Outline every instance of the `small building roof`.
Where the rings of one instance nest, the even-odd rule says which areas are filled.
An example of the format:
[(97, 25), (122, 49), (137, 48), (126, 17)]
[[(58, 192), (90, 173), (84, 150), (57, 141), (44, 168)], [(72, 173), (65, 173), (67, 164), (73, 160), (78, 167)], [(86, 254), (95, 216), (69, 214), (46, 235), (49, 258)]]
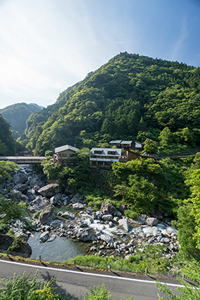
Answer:
[(136, 141), (134, 142), (139, 144), (144, 145), (144, 143)]
[(69, 145), (65, 145), (60, 147), (55, 148), (55, 153), (58, 153), (63, 152), (69, 150), (73, 151), (74, 152), (78, 151), (79, 149), (75, 147), (73, 147)]
[(114, 140), (110, 141), (110, 144), (119, 144), (123, 141), (121, 140)]
[(131, 144), (133, 142), (131, 141), (121, 141), (121, 144)]

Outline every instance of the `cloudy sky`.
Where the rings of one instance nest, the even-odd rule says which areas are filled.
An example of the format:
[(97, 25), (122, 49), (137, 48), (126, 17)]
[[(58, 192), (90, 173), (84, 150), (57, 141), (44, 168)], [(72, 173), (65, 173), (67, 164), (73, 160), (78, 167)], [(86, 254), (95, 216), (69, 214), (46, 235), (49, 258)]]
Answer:
[(200, 0), (77, 0), (0, 0), (0, 108), (19, 102), (34, 103), (45, 107), (55, 102), (60, 93), (68, 87), (83, 79), (90, 71), (94, 71), (114, 56), (125, 51), (160, 59), (182, 62), (200, 68)]

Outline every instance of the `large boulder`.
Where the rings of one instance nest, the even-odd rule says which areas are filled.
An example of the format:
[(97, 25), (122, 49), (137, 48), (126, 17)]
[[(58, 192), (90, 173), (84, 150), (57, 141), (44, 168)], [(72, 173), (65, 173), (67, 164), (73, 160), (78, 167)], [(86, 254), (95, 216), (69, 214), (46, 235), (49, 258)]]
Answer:
[(111, 221), (113, 218), (112, 214), (106, 214), (102, 216), (102, 220), (107, 221)]
[(146, 224), (149, 226), (156, 226), (158, 223), (158, 219), (156, 218), (150, 217), (146, 219)]
[(115, 210), (115, 207), (110, 204), (106, 203), (102, 203), (101, 208), (101, 212), (102, 210), (103, 214), (107, 215), (110, 214), (114, 214)]
[(32, 207), (29, 208), (30, 212), (34, 213), (41, 210), (42, 209), (49, 204), (49, 200), (45, 197), (37, 196), (35, 200), (31, 201), (30, 204)]
[(124, 218), (123, 219), (119, 219), (119, 221), (118, 221), (120, 226), (126, 231), (128, 232), (129, 230), (129, 224), (128, 219)]
[(27, 196), (22, 194), (23, 193), (19, 191), (14, 189), (14, 190), (11, 191), (9, 195), (9, 197), (14, 201), (12, 202), (16, 202), (17, 204), (21, 202), (22, 201), (26, 203), (27, 205), (28, 203), (28, 198)]
[(75, 215), (72, 213), (68, 211), (66, 211), (66, 212), (62, 214), (62, 217), (66, 219), (71, 219), (69, 220), (75, 219)]
[(170, 227), (169, 226), (166, 230), (167, 233), (170, 237), (172, 233), (173, 235), (174, 233), (177, 234), (174, 228)]
[(77, 238), (80, 240), (85, 242), (86, 241), (92, 241), (94, 237), (94, 229), (92, 228), (81, 229), (83, 228), (79, 229), (78, 233), (77, 234)]
[(71, 201), (70, 199), (70, 203), (74, 204), (77, 203), (82, 203), (83, 201), (82, 195), (81, 197), (79, 193), (77, 193), (73, 196), (75, 197), (72, 197)]
[(50, 198), (50, 203), (54, 205), (58, 204), (58, 203), (61, 199), (62, 198), (62, 194), (60, 193), (59, 193), (55, 195)]
[(20, 183), (16, 185), (15, 184), (14, 189), (26, 194), (26, 193), (28, 189), (28, 186), (29, 185)]
[(105, 234), (101, 234), (100, 236), (101, 240), (107, 243), (107, 244), (110, 243), (114, 243), (114, 241), (110, 236)]
[(43, 224), (50, 224), (54, 218), (54, 206), (50, 204), (44, 208), (40, 214), (38, 220), (39, 218), (39, 221)]
[[(32, 250), (30, 246), (27, 242), (25, 242), (18, 240), (20, 241), (15, 242), (16, 246), (12, 249), (12, 252), (14, 252), (23, 257), (30, 257), (32, 253)], [(0, 249), (3, 250), (8, 250), (11, 246), (15, 240), (15, 238), (8, 236), (4, 234), (0, 234)]]
[(62, 221), (57, 219), (53, 221), (53, 223), (52, 221), (50, 225), (55, 229), (60, 227), (62, 223)]
[(33, 174), (29, 179), (29, 183), (31, 188), (35, 187), (33, 186), (38, 186), (40, 188), (46, 185), (46, 179), (42, 176), (37, 174)]
[(73, 209), (77, 210), (81, 210), (84, 209), (85, 205), (81, 203), (75, 203), (72, 205)]
[(137, 218), (133, 220), (132, 219), (132, 223), (138, 225), (144, 225), (146, 222), (145, 218), (142, 216), (141, 216)]
[(14, 174), (13, 180), (15, 185), (19, 184), (23, 184), (28, 180), (28, 176), (25, 172), (20, 169), (19, 169), (15, 175)]
[(40, 236), (40, 241), (43, 242), (47, 241), (49, 238), (49, 233), (50, 232), (47, 231), (43, 232)]
[(45, 197), (51, 197), (56, 194), (60, 192), (60, 188), (58, 183), (53, 183), (49, 184), (45, 186), (44, 186), (38, 190), (38, 193)]
[(33, 201), (36, 197), (35, 189), (33, 187), (32, 189), (28, 189), (27, 194), (26, 194), (29, 199), (29, 201)]

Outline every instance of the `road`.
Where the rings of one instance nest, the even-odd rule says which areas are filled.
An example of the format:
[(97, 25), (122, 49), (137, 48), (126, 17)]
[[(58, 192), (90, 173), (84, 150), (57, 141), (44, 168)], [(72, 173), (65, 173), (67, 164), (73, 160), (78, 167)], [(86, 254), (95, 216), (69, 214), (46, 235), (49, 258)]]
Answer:
[[(0, 279), (7, 277), (12, 278), (13, 274), (22, 275), (26, 270), (26, 275), (32, 273), (31, 277), (34, 275), (37, 269), (39, 269), (37, 279), (40, 280), (49, 281), (51, 278), (57, 276), (53, 286), (57, 288), (57, 292), (62, 293), (69, 293), (72, 300), (83, 300), (85, 297), (85, 290), (89, 291), (89, 287), (97, 286), (104, 283), (109, 291), (110, 291), (115, 300), (123, 299), (128, 296), (134, 297), (134, 300), (153, 300), (158, 299), (158, 290), (155, 286), (155, 281), (147, 277), (142, 278), (138, 278), (128, 275), (126, 277), (112, 272), (106, 273), (93, 271), (89, 272), (85, 272), (77, 267), (77, 271), (73, 270), (50, 267), (42, 265), (34, 265), (9, 261), (5, 260), (0, 260)], [(172, 282), (167, 284), (174, 292), (175, 290), (176, 282)], [(159, 291), (160, 296), (163, 295)]]

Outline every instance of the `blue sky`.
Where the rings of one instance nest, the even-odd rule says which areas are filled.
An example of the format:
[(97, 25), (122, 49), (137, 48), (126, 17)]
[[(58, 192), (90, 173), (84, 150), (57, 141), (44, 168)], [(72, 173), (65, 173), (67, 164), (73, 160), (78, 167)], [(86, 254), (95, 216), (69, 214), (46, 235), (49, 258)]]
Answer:
[(45, 107), (55, 102), (60, 93), (70, 86), (83, 79), (90, 71), (94, 71), (114, 56), (125, 51), (155, 58), (181, 62), (198, 67), (200, 67), (200, 0), (81, 0), (0, 0), (0, 108), (19, 102), (34, 103)]

